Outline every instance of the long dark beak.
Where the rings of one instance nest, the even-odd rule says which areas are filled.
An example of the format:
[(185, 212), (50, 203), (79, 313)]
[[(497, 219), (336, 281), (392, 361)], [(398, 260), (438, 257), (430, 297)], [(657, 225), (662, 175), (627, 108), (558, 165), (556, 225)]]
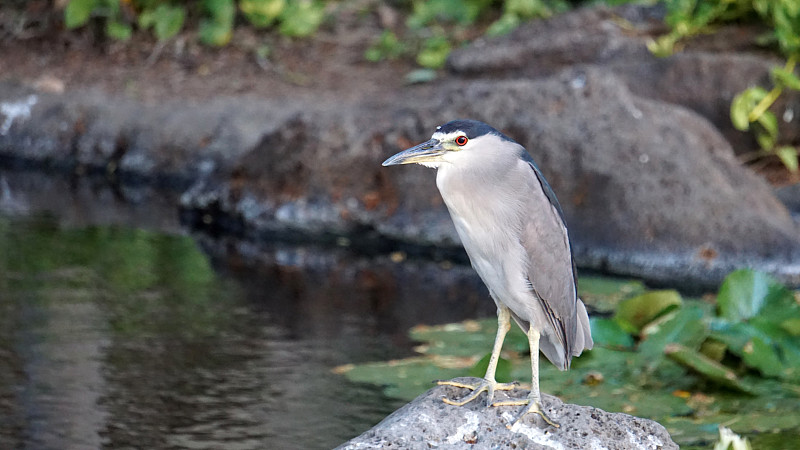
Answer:
[(393, 155), (382, 163), (383, 166), (397, 165), (415, 163), (433, 162), (440, 161), (439, 157), (447, 151), (441, 145), (437, 139), (432, 139), (428, 141)]

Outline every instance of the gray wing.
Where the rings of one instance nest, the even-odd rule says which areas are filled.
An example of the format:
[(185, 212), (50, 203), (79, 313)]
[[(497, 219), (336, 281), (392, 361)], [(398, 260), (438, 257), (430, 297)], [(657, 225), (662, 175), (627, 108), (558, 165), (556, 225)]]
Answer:
[(527, 199), (526, 209), (529, 213), (523, 223), (522, 243), (528, 254), (528, 271), (527, 276), (533, 292), (538, 299), (547, 318), (547, 323), (539, 325), (542, 329), (541, 350), (552, 363), (563, 370), (569, 368), (571, 358), (575, 353), (579, 354), (584, 347), (584, 342), (576, 342), (579, 312), (586, 316), (582, 303), (579, 311), (574, 260), (563, 213), (553, 191), (538, 168), (526, 151), (522, 157), (528, 162), (532, 172), (528, 188), (531, 194)]

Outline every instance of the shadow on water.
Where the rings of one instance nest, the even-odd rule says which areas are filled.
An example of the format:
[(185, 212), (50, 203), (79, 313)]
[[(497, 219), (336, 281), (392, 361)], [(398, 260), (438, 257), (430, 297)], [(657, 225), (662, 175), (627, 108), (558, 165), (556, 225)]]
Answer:
[(378, 387), (350, 383), (330, 370), (338, 365), (406, 356), (412, 351), (407, 331), (413, 324), (451, 321), (494, 313), (478, 280), (464, 267), (447, 268), (432, 262), (392, 262), (390, 258), (360, 259), (343, 250), (321, 252), (312, 248), (280, 247), (254, 249), (246, 244), (199, 238), (203, 252), (191, 237), (116, 226), (66, 226), (53, 217), (38, 215), (22, 219), (0, 218), (0, 414), (0, 448), (330, 448), (371, 427), (403, 402), (386, 398)]

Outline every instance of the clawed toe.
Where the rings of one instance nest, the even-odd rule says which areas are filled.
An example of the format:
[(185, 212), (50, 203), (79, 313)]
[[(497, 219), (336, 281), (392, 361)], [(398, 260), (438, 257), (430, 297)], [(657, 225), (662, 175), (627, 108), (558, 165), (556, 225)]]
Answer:
[(508, 402), (501, 402), (501, 404), (505, 406), (526, 404), (526, 405), (513, 421), (506, 427), (510, 429), (524, 417), (529, 414), (533, 413), (538, 415), (549, 425), (556, 428), (561, 427), (558, 423), (549, 418), (547, 414), (544, 412), (538, 399), (529, 399), (531, 398), (525, 400), (516, 402), (512, 401)]
[(446, 381), (438, 381), (437, 385), (444, 385), (468, 389), (472, 391), (471, 393), (459, 400), (453, 400), (446, 398), (442, 399), (444, 403), (456, 406), (462, 406), (477, 399), (482, 392), (487, 392), (487, 405), (490, 406), (494, 405), (493, 400), (495, 391), (508, 390), (514, 389), (518, 384), (517, 382), (507, 383), (499, 383), (494, 380), (484, 379), (475, 384), (467, 384), (452, 380)]

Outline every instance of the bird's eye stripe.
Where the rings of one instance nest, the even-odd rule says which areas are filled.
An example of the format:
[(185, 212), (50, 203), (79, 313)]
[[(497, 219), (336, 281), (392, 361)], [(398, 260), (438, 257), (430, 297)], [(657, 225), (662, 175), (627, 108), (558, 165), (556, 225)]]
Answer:
[(468, 142), (468, 138), (467, 137), (462, 135), (463, 136), (459, 136), (455, 139), (455, 143), (460, 146), (464, 146)]

